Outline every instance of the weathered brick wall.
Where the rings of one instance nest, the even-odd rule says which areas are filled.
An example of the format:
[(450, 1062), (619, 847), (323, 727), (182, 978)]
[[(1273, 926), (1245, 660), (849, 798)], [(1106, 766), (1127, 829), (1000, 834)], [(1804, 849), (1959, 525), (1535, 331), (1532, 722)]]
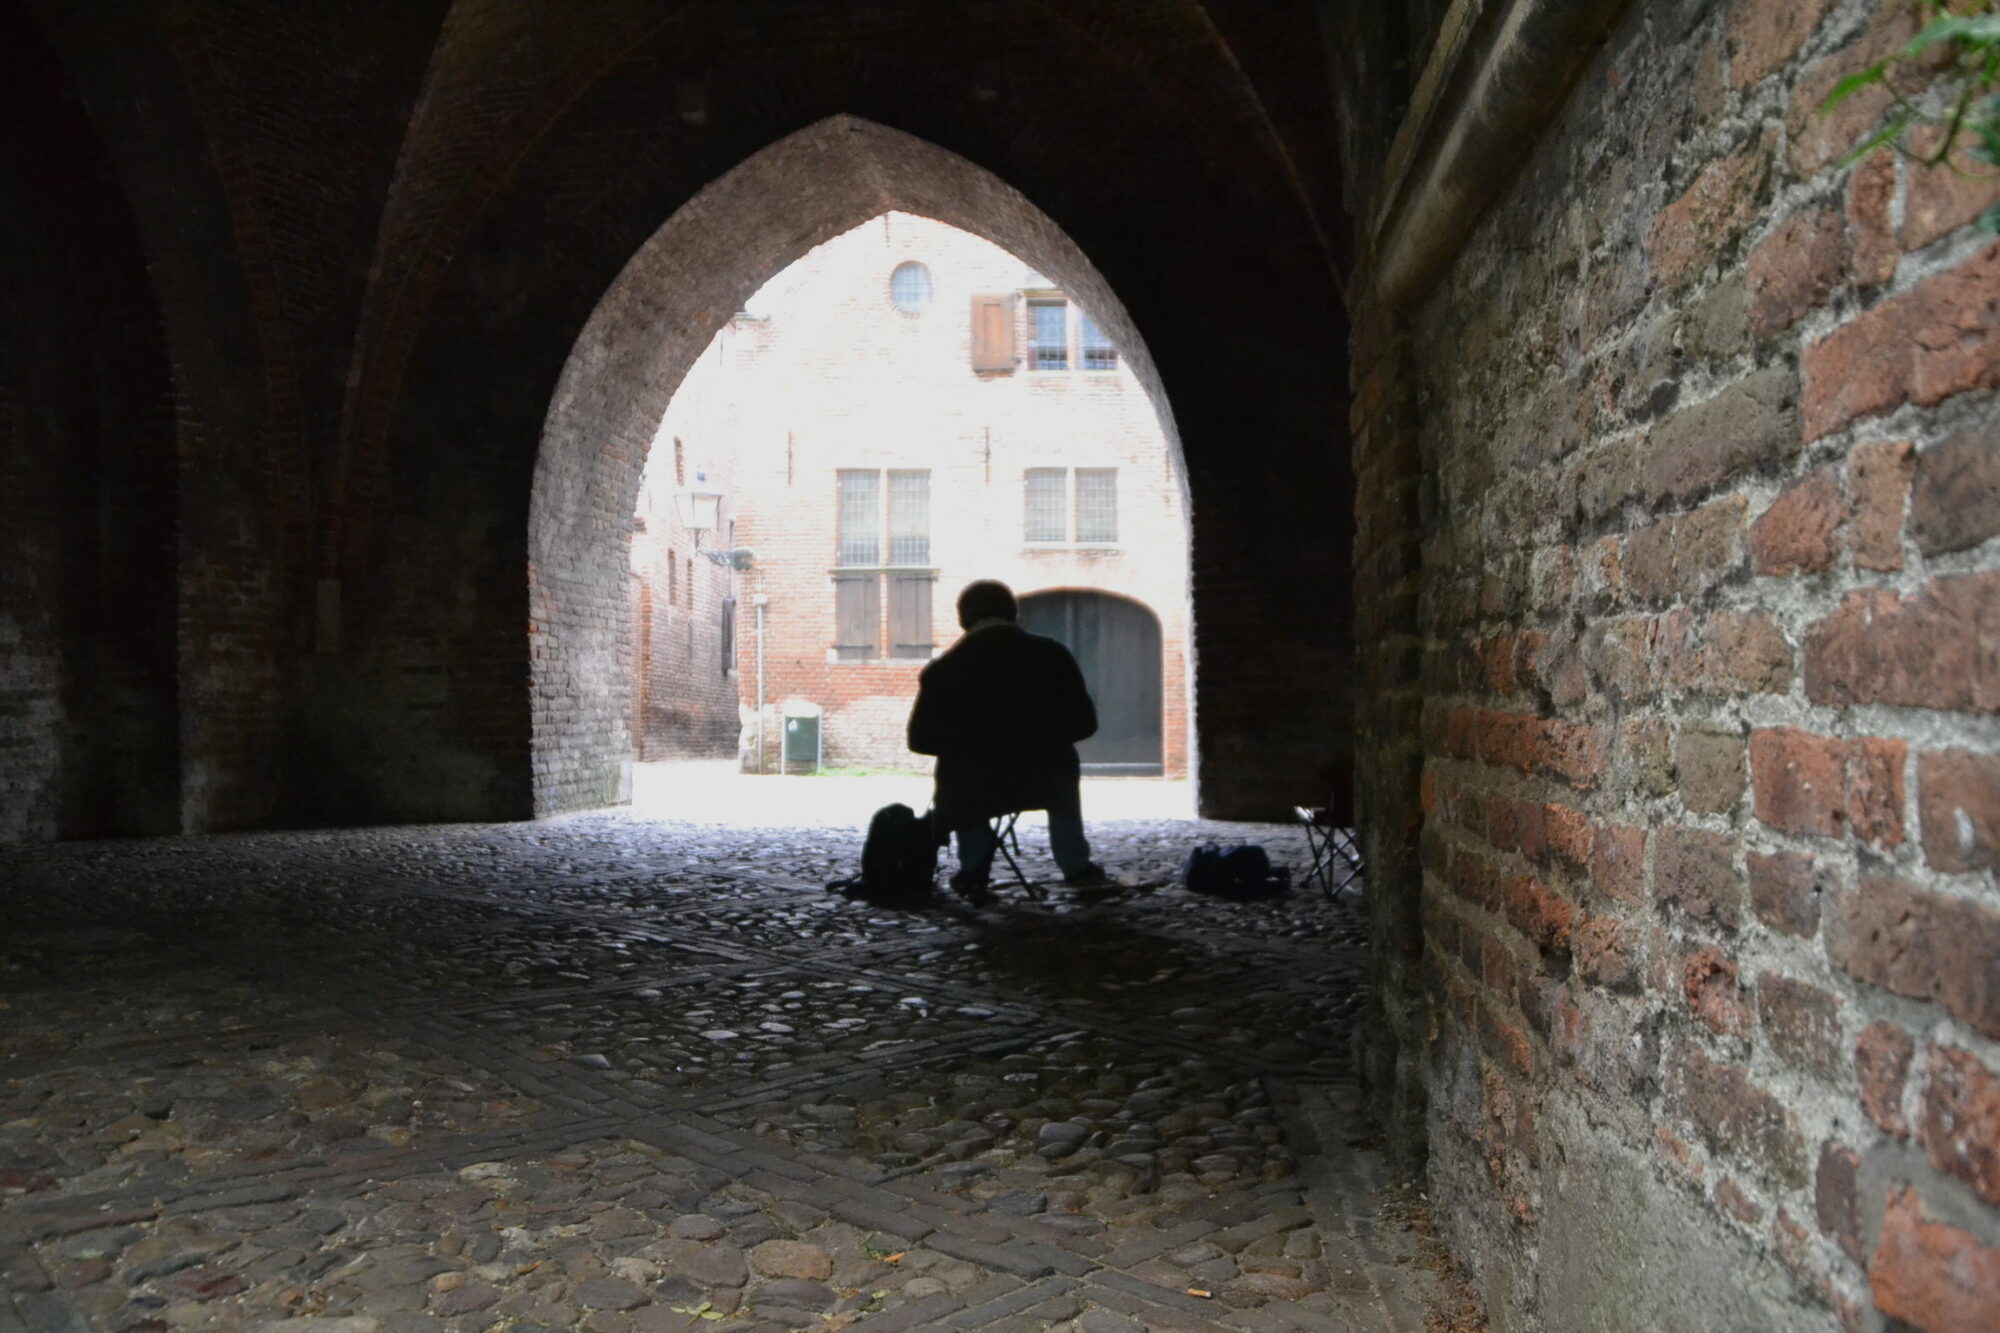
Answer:
[[(2000, 895), (2000, 685), (1993, 645), (2000, 614), (2000, 244), (1965, 225), (1991, 194), (1881, 157), (1845, 171), (1833, 160), (1883, 109), (1866, 96), (1824, 120), (1815, 110), (1834, 80), (1910, 30), (1901, 4), (1742, 2), (1633, 7), (1545, 140), (1410, 327), (1418, 467), (1385, 484), (1369, 471), (1402, 437), (1387, 424), (1362, 431), (1363, 534), (1358, 570), (1380, 549), (1389, 562), (1363, 626), (1401, 624), (1395, 536), (1370, 537), (1370, 518), (1415, 511), (1422, 521), (1422, 924), (1431, 1184), (1461, 1254), (1478, 1269), (1496, 1327), (1612, 1327), (1993, 1327), (2000, 1315)], [(1363, 419), (1388, 423), (1396, 409), (1367, 396), (1383, 348), (1356, 355)], [(1402, 672), (1375, 667), (1387, 699)]]
[[(980, 227), (1071, 290), (1129, 350), (1141, 325), (1157, 361), (1133, 366), (1156, 399), (1168, 391), (1193, 493), (1215, 492), (1195, 523), (1195, 597), (1213, 605), (1203, 620), (1204, 798), (1214, 813), (1272, 812), (1320, 787), (1347, 755), (1345, 541), (1332, 198), (1318, 126), (1326, 96), (1297, 11), (1267, 23), (1256, 5), (952, 9), (901, 0), (857, 8), (785, 3), (749, 38), (738, 5), (621, 0), (577, 11), (474, 1), (246, 10), (210, 0), (29, 1), (25, 8), (71, 80), (135, 221), (173, 382), (174, 509), (161, 512), (172, 559), (146, 559), (148, 634), (174, 652), (146, 687), (173, 698), (135, 704), (178, 752), (173, 773), (154, 783), (188, 830), (306, 821), (499, 817), (615, 799), (632, 721), (616, 657), (551, 647), (549, 608), (561, 605), (614, 655), (623, 642), (636, 463), (678, 372), (751, 286), (820, 239), (893, 206)], [(701, 189), (802, 128), (842, 115), (906, 130), (937, 171), (889, 153), (842, 177), (837, 149), (765, 180), (764, 222), (698, 238), (664, 267), (671, 308), (640, 304), (648, 346), (690, 341), (580, 407), (560, 397), (564, 362), (623, 265)], [(533, 520), (537, 450), (553, 439), (549, 472), (572, 506), (548, 529)], [(1271, 636), (1303, 588), (1312, 602), (1294, 634)]]
[[(905, 748), (904, 724), (922, 661), (837, 661), (832, 574), (836, 544), (836, 472), (843, 468), (923, 468), (930, 472), (931, 561), (936, 567), (932, 632), (940, 651), (958, 636), (953, 606), (958, 590), (975, 577), (999, 577), (1023, 595), (1045, 589), (1094, 589), (1139, 602), (1162, 622), (1163, 766), (1177, 777), (1187, 769), (1186, 532), (1179, 471), (1144, 388), (1122, 362), (1114, 371), (974, 372), (971, 365), (971, 297), (1020, 291), (1029, 276), (1027, 263), (985, 240), (927, 218), (892, 212), (820, 245), (773, 280), (750, 319), (733, 321), (684, 379), (655, 442), (641, 503), (675, 529), (667, 501), (676, 439), (691, 481), (699, 460), (738, 519), (734, 540), (754, 551), (755, 566), (735, 580), (743, 610), (737, 681), (745, 704), (756, 703), (756, 596), (766, 596), (765, 698), (772, 705), (796, 697), (821, 705), (828, 764), (927, 766)], [(1119, 540), (1104, 549), (1027, 548), (1022, 540), (1024, 468), (1111, 466), (1118, 468)], [(678, 659), (656, 656), (647, 695), (718, 713), (712, 658), (704, 649), (686, 677)], [(905, 260), (925, 263), (935, 288), (928, 309), (905, 315), (889, 301), (889, 274)], [(656, 558), (649, 563), (653, 605), (670, 600), (674, 579)], [(734, 686), (724, 714), (731, 753), (737, 734)], [(1015, 347), (1025, 348), (1028, 312), (1017, 300)], [(767, 768), (775, 771), (777, 732), (767, 725)], [(724, 575), (702, 581), (705, 596), (727, 591)], [(719, 456), (734, 466), (734, 485), (719, 470)], [(685, 569), (685, 534), (675, 547)]]
[[(677, 391), (653, 439), (637, 503), (632, 568), (646, 614), (633, 622), (641, 654), (631, 677), (637, 697), (633, 750), (638, 761), (736, 757), (740, 729), (737, 654), (724, 655), (723, 616), (728, 599), (739, 601), (738, 619), (754, 618), (741, 575), (704, 557), (699, 551), (730, 551), (743, 544), (738, 515), (744, 501), (737, 456), (738, 431), (732, 377), (726, 365), (728, 328), (698, 358)], [(722, 494), (715, 528), (697, 538), (682, 525), (673, 497), (676, 490), (699, 484)]]
[(1372, 978), (1369, 1018), (1356, 1033), (1358, 1064), (1396, 1157), (1408, 1167), (1422, 1158), (1426, 1095), (1421, 1059), (1424, 1021), (1419, 863), (1422, 682), (1419, 677), (1422, 508), (1411, 354), (1388, 312), (1365, 302), (1355, 325), (1353, 430), (1358, 522), (1354, 548), (1357, 699), (1354, 816), (1368, 869), (1368, 908)]
[(29, 208), (28, 183), (12, 168), (4, 178), (5, 206), (0, 208), (0, 250), (11, 311), (5, 355), (0, 357), (0, 423), (9, 447), (0, 460), (0, 490), (9, 500), (0, 514), (0, 763), (0, 839), (47, 838), (62, 833), (65, 714), (65, 655), (76, 648), (58, 618), (74, 578), (72, 493), (80, 484), (68, 462), (67, 437), (79, 427), (73, 417), (86, 392), (80, 382), (81, 338), (66, 278), (66, 261), (55, 239)]
[(0, 334), (0, 708), (0, 841), (170, 831), (178, 825), (172, 600), (174, 504), (172, 403), (161, 327), (127, 203), (111, 183), (101, 147), (39, 37), (10, 14), (0, 15), (0, 117), (17, 130), (0, 153), (0, 278), (9, 318)]

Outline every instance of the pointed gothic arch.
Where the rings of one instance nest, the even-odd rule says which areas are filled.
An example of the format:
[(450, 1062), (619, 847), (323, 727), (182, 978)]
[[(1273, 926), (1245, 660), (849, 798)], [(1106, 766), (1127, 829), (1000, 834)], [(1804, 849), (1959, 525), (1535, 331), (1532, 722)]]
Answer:
[(632, 512), (655, 428), (690, 366), (748, 295), (810, 249), (884, 212), (901, 211), (934, 218), (1002, 246), (1076, 298), (1120, 348), (1153, 406), (1188, 500), (1179, 439), (1158, 370), (1125, 307), (1078, 245), (1027, 198), (985, 169), (932, 143), (852, 115), (835, 115), (788, 136), (747, 159), (695, 195), (639, 248), (600, 299), (563, 367), (547, 416), (534, 468), (528, 522), (532, 799), (537, 816), (593, 807), (623, 799), (630, 751), (624, 584)]

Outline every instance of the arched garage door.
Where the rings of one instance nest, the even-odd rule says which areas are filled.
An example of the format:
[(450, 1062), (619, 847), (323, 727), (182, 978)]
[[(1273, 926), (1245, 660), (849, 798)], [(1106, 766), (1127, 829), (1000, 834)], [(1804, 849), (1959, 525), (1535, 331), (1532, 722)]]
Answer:
[(1158, 776), (1162, 771), (1162, 666), (1160, 625), (1153, 613), (1139, 603), (1100, 592), (1062, 591), (1026, 595), (1018, 602), (1022, 627), (1065, 643), (1075, 655), (1098, 711), (1098, 733), (1078, 746), (1085, 774)]

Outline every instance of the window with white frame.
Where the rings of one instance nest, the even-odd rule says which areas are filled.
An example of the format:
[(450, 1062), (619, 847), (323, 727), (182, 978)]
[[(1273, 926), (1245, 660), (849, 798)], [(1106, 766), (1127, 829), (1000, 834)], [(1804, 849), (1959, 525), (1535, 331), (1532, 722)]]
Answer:
[(1061, 299), (1035, 299), (1028, 302), (1029, 333), (1027, 363), (1031, 370), (1060, 371), (1069, 369), (1069, 303)]
[(1116, 371), (1119, 361), (1116, 347), (1089, 314), (1064, 297), (1053, 295), (1030, 295), (1027, 301), (1027, 352), (1025, 360), (1028, 369), (1038, 371), (1066, 371), (1076, 368), (1086, 371)]
[(1117, 468), (1027, 468), (1024, 473), (1024, 542), (1031, 545), (1078, 544), (1109, 544), (1118, 541)]
[(836, 473), (835, 658), (854, 662), (890, 658), (928, 658), (933, 655), (932, 596), (935, 574), (930, 564), (930, 473), (926, 470), (842, 469)]

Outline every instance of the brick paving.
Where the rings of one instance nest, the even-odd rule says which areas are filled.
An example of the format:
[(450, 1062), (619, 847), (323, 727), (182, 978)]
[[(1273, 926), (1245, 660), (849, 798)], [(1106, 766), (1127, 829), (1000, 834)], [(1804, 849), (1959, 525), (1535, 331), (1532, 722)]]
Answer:
[[(1159, 819), (1092, 823), (1093, 842), (1130, 888), (898, 913), (844, 900), (821, 887), (859, 857), (853, 826), (751, 830), (623, 814), (535, 823), (70, 844), (0, 852), (0, 1330), (257, 1329), (351, 1333), (563, 1329), (610, 1333), (695, 1329), (1418, 1330), (1447, 1297), (1431, 1274), (1440, 1259), (1358, 1121), (1348, 1051), (1362, 965), (1360, 908), (1299, 892), (1280, 902), (1236, 905), (1192, 897), (1169, 882), (1184, 850), (1203, 838), (1255, 838), (1298, 867), (1305, 847), (1292, 830)], [(1029, 867), (1053, 874), (1031, 835)]]

